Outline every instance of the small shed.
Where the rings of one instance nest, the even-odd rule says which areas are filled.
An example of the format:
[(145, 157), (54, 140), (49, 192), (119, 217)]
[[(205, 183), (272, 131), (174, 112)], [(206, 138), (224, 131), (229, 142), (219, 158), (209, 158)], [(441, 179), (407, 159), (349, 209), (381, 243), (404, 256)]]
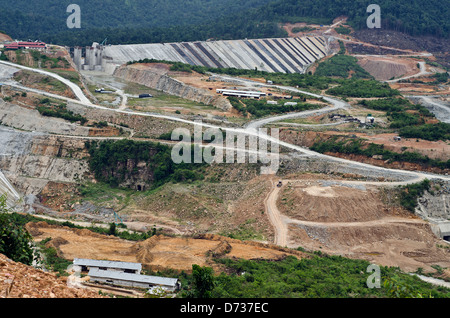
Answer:
[(92, 282), (104, 283), (119, 286), (129, 287), (146, 288), (151, 288), (156, 286), (160, 286), (165, 289), (169, 291), (174, 291), (180, 289), (180, 281), (176, 278), (171, 278), (127, 273), (111, 271), (104, 271), (96, 269), (91, 269), (88, 274)]

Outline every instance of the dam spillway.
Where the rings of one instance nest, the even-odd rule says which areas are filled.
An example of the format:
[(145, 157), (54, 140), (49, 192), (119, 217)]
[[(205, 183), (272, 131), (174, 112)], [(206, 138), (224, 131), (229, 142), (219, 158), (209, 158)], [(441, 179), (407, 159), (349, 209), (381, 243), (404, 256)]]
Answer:
[(102, 69), (106, 71), (131, 61), (136, 61), (144, 59), (152, 59), (186, 63), (186, 64), (218, 68), (255, 69), (268, 72), (295, 73), (304, 73), (309, 65), (329, 54), (329, 50), (326, 38), (321, 36), (307, 36), (303, 37), (232, 40), (186, 42), (174, 43), (136, 44), (126, 45), (110, 45), (103, 48)]

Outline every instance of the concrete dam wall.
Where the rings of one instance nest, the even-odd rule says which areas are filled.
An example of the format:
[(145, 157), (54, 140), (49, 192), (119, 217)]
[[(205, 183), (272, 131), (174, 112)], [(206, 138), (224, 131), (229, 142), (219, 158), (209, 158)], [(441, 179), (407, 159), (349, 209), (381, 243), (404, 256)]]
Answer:
[(282, 38), (243, 40), (229, 40), (173, 43), (151, 44), (121, 45), (113, 45), (103, 48), (102, 67), (106, 72), (112, 73), (116, 66), (132, 61), (140, 60), (144, 58), (180, 62), (188, 64), (218, 68), (256, 69), (260, 71), (290, 73), (304, 73), (309, 65), (329, 54), (327, 39), (321, 36), (309, 37)]

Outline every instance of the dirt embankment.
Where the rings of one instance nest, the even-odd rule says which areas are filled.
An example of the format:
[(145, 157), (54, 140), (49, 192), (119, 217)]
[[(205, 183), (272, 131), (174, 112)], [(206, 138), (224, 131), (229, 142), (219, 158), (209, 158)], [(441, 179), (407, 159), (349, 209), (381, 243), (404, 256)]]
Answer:
[(163, 92), (172, 95), (208, 105), (211, 105), (223, 110), (227, 111), (231, 109), (231, 105), (226, 98), (216, 95), (215, 92), (189, 85), (180, 80), (174, 78), (173, 74), (169, 71), (167, 66), (163, 64), (145, 63), (147, 64), (140, 64), (124, 65), (116, 69), (113, 75), (127, 81), (137, 83)]
[(291, 244), (296, 244), (305, 248), (357, 259), (364, 259), (379, 265), (399, 267), (406, 272), (413, 272), (420, 268), (427, 272), (436, 273), (432, 266), (438, 265), (444, 268), (448, 267), (450, 263), (448, 248), (443, 247), (430, 230), (427, 224), (419, 224), (399, 223), (397, 224), (379, 224), (375, 226), (317, 227), (304, 226), (296, 224), (290, 224)]
[[(450, 159), (450, 145), (442, 141), (432, 141), (413, 139), (407, 139), (403, 138), (399, 141), (394, 141), (395, 134), (382, 134), (372, 135), (361, 133), (350, 133), (331, 131), (324, 132), (306, 131), (296, 131), (289, 129), (280, 129), (280, 139), (286, 142), (302, 146), (310, 147), (316, 142), (329, 140), (330, 138), (338, 136), (338, 140), (352, 140), (354, 137), (364, 139), (363, 145), (372, 143), (376, 144), (383, 145), (384, 149), (399, 153), (406, 152), (417, 152), (433, 159), (437, 159), (443, 161)], [(352, 154), (326, 153), (333, 156), (390, 168), (409, 170), (419, 170), (438, 173), (449, 172), (438, 168), (428, 167), (418, 164), (406, 162), (389, 162), (376, 156), (370, 158), (366, 156)]]
[(9, 35), (2, 33), (0, 33), (0, 42), (2, 42), (13, 41), (11, 37)]
[(419, 70), (417, 66), (417, 60), (409, 59), (405, 59), (390, 57), (381, 58), (369, 57), (358, 57), (358, 64), (367, 71), (378, 80), (382, 81), (389, 80), (393, 78), (397, 78), (403, 76), (407, 76), (416, 74)]
[(285, 187), (281, 195), (278, 199), (277, 205), (281, 213), (298, 220), (318, 222), (358, 222), (374, 220), (384, 217), (388, 217), (401, 215), (406, 216), (410, 216), (400, 209), (388, 206), (383, 203), (383, 199), (378, 191), (370, 191), (341, 186), (322, 186), (318, 185), (314, 182), (305, 182), (304, 184)]
[(294, 247), (300, 246), (308, 250), (319, 251), (331, 254), (366, 260), (385, 266), (397, 266), (406, 271), (416, 271), (419, 267), (428, 272), (435, 272), (433, 266), (438, 265), (444, 268), (448, 267), (450, 263), (450, 256), (449, 251), (440, 239), (436, 237), (428, 223), (398, 205), (398, 192), (364, 183), (347, 183), (343, 180), (322, 180), (308, 175), (300, 176), (293, 180), (289, 179), (283, 180), (283, 185), (276, 200), (276, 206), (288, 229), (286, 237), (287, 246)]
[(44, 222), (29, 223), (25, 226), (37, 242), (49, 237), (53, 238), (47, 244), (56, 248), (58, 255), (67, 259), (82, 258), (102, 259), (135, 262), (141, 262), (145, 268), (153, 270), (172, 269), (188, 272), (192, 270), (192, 264), (206, 265), (220, 268), (212, 261), (211, 256), (232, 257), (250, 259), (281, 259), (288, 255), (293, 255), (300, 258), (306, 257), (305, 253), (268, 244), (247, 241), (242, 241), (217, 235), (206, 234), (193, 237), (171, 237), (159, 235), (138, 243), (124, 240), (118, 238), (94, 233), (88, 230), (73, 229), (62, 226), (50, 225)]
[(20, 83), (24, 86), (33, 88), (45, 91), (54, 94), (62, 96), (73, 99), (76, 99), (76, 96), (70, 88), (64, 84), (48, 76), (37, 73), (34, 73), (30, 71), (21, 70), (14, 74), (14, 78)]

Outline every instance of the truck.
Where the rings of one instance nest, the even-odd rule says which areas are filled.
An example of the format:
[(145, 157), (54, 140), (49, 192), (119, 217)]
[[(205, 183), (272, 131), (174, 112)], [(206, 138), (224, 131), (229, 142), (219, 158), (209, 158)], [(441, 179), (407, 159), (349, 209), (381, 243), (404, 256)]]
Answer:
[(99, 89), (95, 89), (95, 92), (98, 93), (103, 93), (108, 94), (113, 93), (113, 91), (109, 91), (104, 89), (105, 88), (101, 88)]

